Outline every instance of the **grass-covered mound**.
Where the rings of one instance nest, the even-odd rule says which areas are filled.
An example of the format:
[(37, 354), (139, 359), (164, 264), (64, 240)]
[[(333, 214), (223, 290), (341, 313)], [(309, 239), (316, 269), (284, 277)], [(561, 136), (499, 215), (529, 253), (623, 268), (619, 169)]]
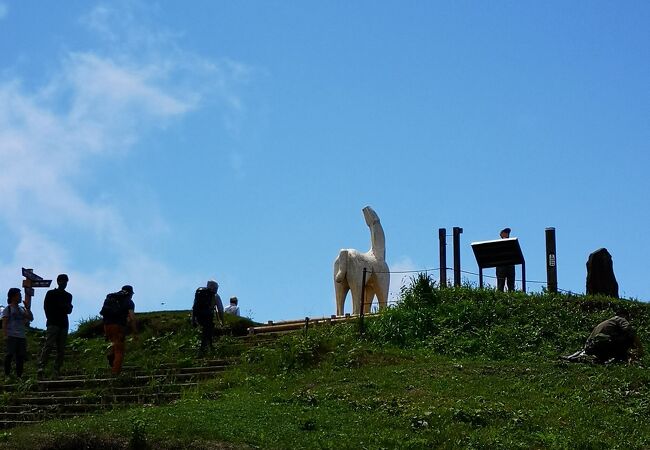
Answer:
[(641, 302), (596, 296), (580, 296), (561, 294), (526, 294), (521, 292), (509, 293), (468, 288), (436, 289), (431, 278), (421, 275), (412, 280), (411, 285), (403, 289), (401, 303), (381, 314), (379, 318), (368, 321), (367, 336), (373, 342), (391, 344), (405, 348), (426, 348), (435, 353), (452, 356), (479, 356), (497, 360), (533, 357), (554, 359), (561, 353), (572, 352), (581, 347), (594, 326), (624, 309), (629, 313), (631, 323), (639, 332), (642, 342), (650, 341), (650, 304)]
[[(191, 323), (191, 311), (185, 310), (178, 311), (160, 311), (154, 312), (136, 313), (137, 324), (138, 332), (146, 332), (152, 334), (163, 334), (176, 331), (187, 328)], [(232, 336), (243, 336), (247, 334), (247, 328), (259, 324), (246, 317), (238, 317), (228, 314), (224, 314), (224, 327), (221, 333)], [(101, 317), (96, 317), (87, 319), (81, 322), (72, 336), (83, 338), (90, 338), (104, 335), (103, 326)]]
[[(54, 421), (35, 427), (11, 430), (12, 436), (5, 436), (6, 448), (58, 449), (78, 435), (114, 444), (117, 449), (139, 441), (141, 448), (352, 448), (503, 448), (614, 448), (637, 449), (650, 448), (650, 376), (648, 355), (636, 365), (594, 365), (565, 363), (557, 356), (580, 347), (592, 327), (622, 306), (627, 307), (644, 342), (648, 342), (649, 306), (643, 303), (603, 298), (550, 295), (505, 294), (471, 289), (434, 289), (429, 280), (419, 278), (403, 292), (401, 304), (366, 322), (366, 333), (360, 337), (356, 323), (311, 328), (308, 333), (289, 334), (267, 345), (246, 350), (241, 364), (187, 394), (176, 404), (158, 408), (141, 407), (67, 421)], [(167, 347), (163, 337), (158, 345)]]

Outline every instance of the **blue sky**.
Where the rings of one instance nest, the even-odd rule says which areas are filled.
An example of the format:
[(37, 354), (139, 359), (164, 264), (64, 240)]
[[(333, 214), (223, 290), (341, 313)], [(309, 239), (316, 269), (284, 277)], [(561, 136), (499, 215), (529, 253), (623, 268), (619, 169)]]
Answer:
[[(20, 286), (20, 267), (31, 267), (48, 279), (67, 271), (75, 305), (72, 322), (96, 314), (106, 293), (133, 283), (137, 311), (190, 308), (194, 289), (211, 278), (219, 280), (221, 297), (239, 296), (242, 312), (260, 321), (328, 315), (335, 311), (331, 265), (340, 248), (369, 249), (369, 234), (360, 209), (369, 204), (379, 213), (386, 234), (388, 264), (395, 272), (438, 267), (437, 228), (462, 226), (462, 267), (469, 272), (478, 271), (469, 243), (497, 238), (499, 229), (509, 225), (524, 249), (528, 280), (545, 280), (544, 228), (556, 229), (559, 288), (584, 293), (587, 256), (602, 246), (611, 252), (622, 296), (650, 300), (647, 270), (650, 181), (650, 5), (646, 2), (310, 2), (275, 1), (113, 2), (66, 1), (64, 7), (55, 2), (0, 0), (0, 287)], [(44, 326), (41, 289), (35, 298), (36, 326)], [(393, 300), (405, 275), (392, 276)]]

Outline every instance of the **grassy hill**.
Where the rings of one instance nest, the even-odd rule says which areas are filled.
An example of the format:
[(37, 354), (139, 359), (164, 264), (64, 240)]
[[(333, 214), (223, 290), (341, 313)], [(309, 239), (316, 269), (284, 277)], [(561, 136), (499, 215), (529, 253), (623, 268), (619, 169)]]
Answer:
[[(507, 294), (467, 288), (436, 290), (424, 276), (403, 291), (400, 305), (366, 321), (364, 336), (359, 335), (357, 323), (316, 327), (308, 331), (289, 334), (264, 345), (245, 346), (236, 337), (223, 337), (214, 355), (238, 357), (240, 362), (217, 378), (203, 383), (169, 406), (120, 408), (99, 415), (12, 429), (0, 434), (0, 448), (61, 449), (88, 448), (353, 448), (650, 448), (650, 357), (646, 356), (635, 366), (575, 364), (560, 361), (557, 356), (579, 349), (593, 326), (623, 306), (628, 309), (644, 344), (650, 339), (650, 306), (644, 303), (607, 298), (541, 294)], [(143, 330), (137, 342), (129, 342), (126, 363), (149, 367), (171, 360), (195, 365), (196, 332), (188, 324), (185, 312), (142, 315)], [(87, 370), (102, 370), (104, 342), (91, 320), (81, 326), (71, 340), (75, 354)]]

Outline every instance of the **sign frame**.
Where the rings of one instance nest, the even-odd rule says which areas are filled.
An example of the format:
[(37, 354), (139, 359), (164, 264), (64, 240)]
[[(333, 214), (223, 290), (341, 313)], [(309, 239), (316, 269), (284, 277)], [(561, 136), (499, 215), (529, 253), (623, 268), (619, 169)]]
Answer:
[(474, 242), (471, 245), (473, 251), (479, 268), (479, 287), (483, 289), (483, 269), (487, 268), (510, 265), (522, 265), (522, 291), (526, 293), (526, 280), (525, 259), (517, 237), (486, 241)]

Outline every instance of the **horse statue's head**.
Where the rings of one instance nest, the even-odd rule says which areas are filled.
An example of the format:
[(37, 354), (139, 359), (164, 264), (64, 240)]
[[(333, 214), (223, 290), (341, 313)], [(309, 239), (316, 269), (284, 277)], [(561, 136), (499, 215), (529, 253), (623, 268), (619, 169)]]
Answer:
[(368, 227), (371, 227), (375, 224), (380, 222), (379, 218), (375, 211), (369, 206), (367, 206), (362, 209), (364, 216), (365, 220)]

